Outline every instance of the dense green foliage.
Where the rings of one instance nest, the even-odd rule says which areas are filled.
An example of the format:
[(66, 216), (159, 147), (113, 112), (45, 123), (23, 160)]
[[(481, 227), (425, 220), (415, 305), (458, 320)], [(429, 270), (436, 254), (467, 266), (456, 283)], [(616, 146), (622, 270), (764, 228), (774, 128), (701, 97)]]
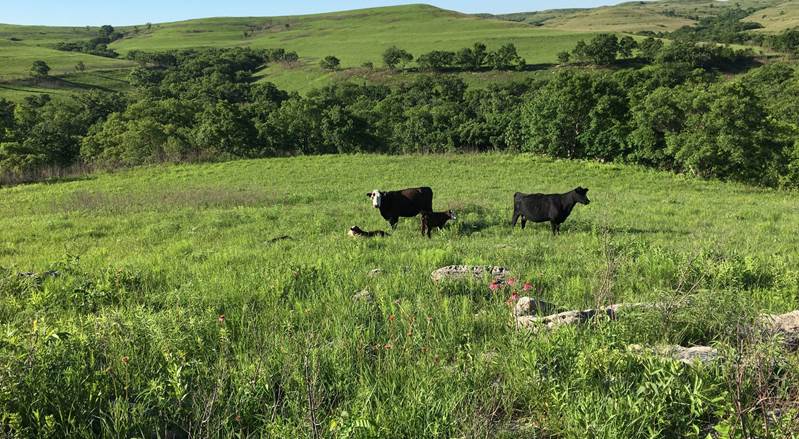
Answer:
[(42, 60), (38, 60), (33, 62), (30, 70), (32, 76), (40, 78), (47, 77), (50, 70), (49, 64)]
[[(632, 166), (551, 159), (525, 154), (471, 154), (467, 155), (348, 155), (264, 159), (213, 164), (148, 167), (59, 184), (34, 184), (0, 189), (0, 433), (20, 437), (310, 437), (316, 428), (321, 437), (517, 437), (605, 438), (758, 437), (788, 437), (796, 430), (797, 356), (745, 329), (756, 313), (797, 310), (799, 217), (794, 193), (683, 177)], [(492, 293), (487, 282), (461, 286), (433, 284), (429, 272), (441, 266), (461, 263), (506, 265), (537, 297), (573, 310), (609, 303), (660, 302), (669, 305), (607, 321), (534, 333), (514, 330), (505, 288)], [(455, 208), (459, 219), (429, 240), (420, 236), (417, 219), (403, 219), (390, 238), (354, 241), (344, 234), (353, 223), (371, 230), (388, 227), (363, 194), (373, 188), (397, 188), (415, 184), (432, 185), (436, 210)], [(512, 231), (508, 225), (513, 191), (561, 192), (579, 185), (589, 187), (592, 204), (576, 208), (557, 239), (542, 224)], [(718, 363), (692, 367), (627, 348), (632, 344), (711, 344), (724, 355)], [(372, 299), (352, 299), (366, 289)]]
[[(508, 150), (544, 153), (559, 157), (600, 159), (636, 163), (707, 177), (739, 180), (768, 185), (795, 186), (799, 181), (799, 150), (795, 142), (797, 76), (791, 67), (779, 64), (762, 67), (729, 82), (716, 74), (717, 68), (740, 64), (746, 55), (727, 48), (678, 42), (664, 47), (648, 40), (641, 43), (641, 56), (655, 57), (653, 66), (609, 72), (564, 69), (548, 79), (471, 90), (458, 77), (422, 76), (394, 87), (343, 83), (314, 91), (305, 96), (286, 93), (267, 83), (253, 83), (252, 74), (268, 62), (286, 62), (297, 55), (281, 50), (224, 49), (192, 50), (152, 54), (136, 52), (130, 56), (141, 64), (129, 74), (136, 91), (128, 96), (91, 93), (68, 104), (50, 102), (45, 98), (28, 98), (7, 116), (0, 151), (0, 169), (9, 175), (23, 176), (40, 167), (73, 165), (80, 162), (99, 166), (126, 166), (167, 161), (367, 151), (393, 153), (480, 150)], [(460, 64), (503, 64), (514, 58), (512, 46), (489, 53), (480, 43), (458, 55)], [(603, 59), (608, 62), (621, 50), (617, 38), (599, 36), (584, 47), (610, 47)], [(431, 63), (438, 57), (420, 58)]]

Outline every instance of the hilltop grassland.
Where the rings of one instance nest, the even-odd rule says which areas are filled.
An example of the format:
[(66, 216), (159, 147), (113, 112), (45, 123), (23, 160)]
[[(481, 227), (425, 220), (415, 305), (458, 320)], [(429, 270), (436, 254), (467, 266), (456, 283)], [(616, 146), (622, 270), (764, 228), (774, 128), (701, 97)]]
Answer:
[(470, 46), (477, 41), (482, 41), (492, 49), (509, 42), (516, 44), (521, 56), (527, 58), (529, 63), (554, 62), (556, 53), (571, 47), (584, 35), (574, 32), (538, 29), (522, 24), (493, 19), (486, 19), (424, 5), (409, 5), (299, 16), (250, 18), (221, 18), (203, 19), (157, 25), (150, 31), (115, 42), (111, 47), (124, 54), (131, 50), (157, 51), (182, 48), (247, 46), (256, 48), (279, 47), (295, 51), (308, 62), (315, 64), (324, 56), (334, 55), (340, 59), (343, 67), (357, 67), (366, 62), (382, 65), (382, 52), (393, 44), (415, 54), (436, 50), (455, 50)]
[[(53, 184), (39, 184), (0, 189), (0, 407), (2, 431), (23, 436), (169, 435), (179, 437), (202, 435), (374, 437), (585, 437), (677, 437), (714, 431), (742, 435), (736, 408), (743, 410), (748, 431), (761, 435), (764, 427), (756, 395), (769, 394), (768, 407), (781, 407), (787, 415), (768, 427), (771, 434), (786, 435), (792, 430), (790, 396), (796, 394), (797, 359), (776, 347), (767, 357), (781, 368), (764, 389), (753, 372), (743, 375), (748, 391), (736, 397), (736, 361), (693, 367), (628, 351), (629, 344), (712, 344), (731, 359), (754, 354), (738, 330), (760, 311), (782, 312), (797, 308), (799, 219), (794, 193), (698, 180), (628, 166), (553, 160), (531, 155), (353, 155), (283, 158), (200, 165), (150, 167)], [(508, 267), (521, 282), (531, 282), (533, 295), (567, 308), (584, 308), (606, 303), (656, 301), (674, 304), (676, 308), (536, 333), (515, 330), (509, 319), (508, 290), (491, 292), (486, 284), (434, 285), (429, 272), (448, 264), (496, 264)], [(429, 240), (420, 236), (417, 219), (403, 219), (392, 237), (359, 241), (345, 236), (351, 224), (372, 230), (387, 227), (364, 194), (374, 188), (389, 189), (430, 184), (436, 210), (456, 209), (459, 220)], [(513, 191), (565, 192), (578, 185), (589, 187), (590, 206), (578, 206), (555, 238), (544, 223), (513, 230), (508, 226)]]
[[(131, 68), (134, 64), (121, 58), (132, 50), (151, 51), (214, 47), (283, 48), (300, 54), (299, 62), (288, 65), (271, 65), (261, 73), (264, 78), (288, 89), (305, 91), (335, 81), (337, 74), (323, 71), (318, 65), (319, 60), (329, 55), (339, 57), (343, 69), (356, 68), (367, 62), (382, 68), (382, 53), (388, 47), (396, 45), (416, 55), (434, 50), (456, 50), (482, 41), (492, 50), (506, 43), (514, 43), (522, 57), (530, 64), (554, 64), (557, 52), (572, 49), (578, 40), (591, 37), (590, 33), (536, 28), (526, 25), (502, 20), (481, 18), (424, 5), (409, 5), (321, 14), (283, 17), (213, 18), (121, 28), (126, 37), (108, 46), (122, 55), (119, 60), (73, 52), (63, 52), (52, 49), (57, 42), (87, 40), (97, 33), (80, 28), (58, 28), (0, 25), (0, 59), (9, 59), (0, 68), (0, 82), (28, 77), (32, 61), (39, 59), (47, 61), (55, 77), (72, 72), (78, 61), (83, 61), (88, 71), (115, 68)], [(49, 87), (37, 87), (38, 92), (46, 92)], [(0, 90), (2, 96), (13, 97)]]
[(51, 48), (28, 44), (23, 41), (11, 41), (4, 39), (0, 39), (0, 81), (5, 81), (29, 78), (32, 63), (37, 60), (45, 60), (51, 69), (50, 76), (57, 76), (74, 73), (76, 64), (82, 61), (88, 70), (98, 70), (120, 68), (134, 66), (132, 62), (126, 60), (107, 58), (80, 53), (59, 51)]
[[(759, 9), (771, 7), (783, 2), (779, 0), (749, 0), (739, 1), (697, 0), (662, 0), (658, 1), (638, 1), (626, 2), (615, 5), (587, 9), (567, 9), (500, 15), (499, 17), (551, 29), (574, 30), (600, 32), (672, 32), (684, 26), (694, 26), (700, 18), (718, 15), (724, 11), (736, 8), (750, 8)], [(776, 32), (783, 28), (771, 28), (771, 24), (763, 23), (768, 28)]]
[(799, 3), (791, 1), (787, 1), (759, 10), (748, 16), (745, 20), (759, 23), (764, 27), (757, 32), (774, 33), (796, 28), (799, 24)]

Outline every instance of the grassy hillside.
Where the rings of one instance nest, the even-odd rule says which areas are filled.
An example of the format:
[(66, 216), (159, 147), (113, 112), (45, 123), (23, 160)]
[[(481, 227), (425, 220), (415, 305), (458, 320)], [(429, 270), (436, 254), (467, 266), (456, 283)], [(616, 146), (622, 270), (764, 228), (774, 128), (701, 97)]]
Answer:
[[(579, 33), (538, 29), (522, 24), (493, 19), (485, 19), (424, 5), (410, 5), (301, 16), (250, 18), (221, 18), (194, 20), (158, 25), (149, 32), (115, 42), (112, 47), (123, 53), (133, 49), (154, 50), (195, 47), (228, 47), (232, 46), (279, 47), (297, 51), (304, 60), (315, 65), (323, 56), (334, 55), (341, 59), (343, 67), (356, 67), (367, 61), (382, 65), (381, 53), (388, 47), (395, 45), (417, 54), (437, 49), (454, 50), (472, 45), (475, 41), (484, 41), (491, 49), (512, 41), (529, 63), (553, 62), (557, 52), (573, 46), (577, 39), (585, 37)], [(245, 31), (253, 33), (244, 37)]]
[(40, 46), (38, 42), (28, 43), (24, 41), (11, 41), (7, 39), (0, 39), (0, 81), (6, 81), (29, 77), (32, 63), (37, 60), (44, 60), (51, 67), (50, 76), (62, 75), (75, 72), (75, 66), (79, 61), (83, 61), (88, 71), (125, 67), (131, 67), (133, 63), (123, 60), (100, 57), (81, 53), (60, 51), (44, 46)]
[[(766, 25), (766, 32), (777, 31), (792, 26), (795, 7), (791, 2), (776, 7), (777, 0), (748, 0), (733, 3), (711, 0), (664, 0), (648, 2), (632, 2), (592, 9), (569, 9), (513, 14), (500, 17), (468, 15), (424, 5), (409, 5), (300, 16), (210, 18), (123, 28), (127, 36), (110, 46), (124, 55), (131, 50), (151, 51), (199, 47), (224, 47), (247, 46), (259, 48), (281, 47), (298, 52), (301, 61), (293, 65), (272, 65), (261, 73), (262, 78), (288, 90), (305, 91), (339, 80), (353, 78), (358, 81), (393, 80), (382, 75), (352, 70), (367, 62), (382, 66), (381, 54), (388, 46), (397, 45), (417, 55), (437, 49), (456, 50), (482, 40), (491, 49), (512, 41), (529, 64), (544, 65), (555, 62), (557, 52), (572, 49), (578, 40), (589, 38), (595, 32), (669, 31), (694, 23), (698, 17), (715, 14), (732, 6), (767, 8), (749, 17)], [(28, 92), (51, 92), (57, 95), (82, 89), (64, 84), (46, 84), (41, 87), (17, 81), (28, 76), (31, 62), (43, 58), (53, 69), (52, 74), (58, 76), (73, 72), (77, 61), (83, 61), (89, 71), (132, 67), (129, 62), (76, 53), (55, 51), (51, 48), (58, 42), (86, 40), (97, 34), (97, 28), (0, 25), (0, 62), (0, 92), (0, 96), (18, 99)], [(317, 62), (328, 54), (338, 57), (345, 72), (332, 73), (321, 70)], [(515, 77), (520, 75), (464, 74), (474, 83), (490, 83), (500, 76)]]
[[(131, 50), (151, 51), (198, 47), (222, 47), (249, 46), (258, 48), (279, 47), (298, 52), (302, 59), (296, 66), (273, 66), (262, 73), (271, 81), (290, 90), (304, 90), (332, 81), (334, 75), (323, 72), (317, 62), (326, 55), (334, 55), (341, 59), (343, 68), (358, 67), (366, 61), (382, 67), (382, 52), (391, 45), (397, 45), (417, 55), (436, 49), (455, 50), (482, 41), (492, 49), (508, 42), (514, 43), (523, 57), (531, 64), (555, 62), (557, 52), (572, 48), (576, 41), (587, 36), (580, 32), (541, 29), (502, 20), (481, 18), (422, 5), (410, 5), (290, 17), (214, 18), (153, 25), (149, 30), (140, 25), (136, 34), (130, 28), (125, 28), (129, 36), (112, 44), (112, 48), (124, 54)], [(0, 81), (28, 76), (29, 65), (36, 59), (46, 59), (56, 76), (72, 71), (77, 61), (82, 60), (90, 70), (132, 65), (124, 61), (53, 50), (49, 47), (62, 40), (88, 39), (93, 33), (82, 28), (55, 28), (3, 25), (0, 29), (0, 59), (9, 59), (0, 68)], [(11, 42), (8, 38), (17, 38), (23, 40)]]
[(786, 1), (758, 11), (746, 18), (747, 21), (757, 22), (765, 27), (758, 32), (779, 32), (788, 29), (799, 27), (799, 2), (791, 1)]
[[(570, 9), (511, 14), (503, 16), (504, 18), (536, 25), (546, 28), (575, 31), (614, 32), (636, 32), (643, 31), (664, 32), (676, 30), (681, 27), (695, 24), (698, 18), (717, 14), (726, 8), (739, 6), (745, 8), (764, 8), (777, 4), (780, 0), (748, 0), (732, 2), (712, 0), (663, 0), (659, 1), (640, 1), (628, 2), (617, 5), (587, 9)], [(765, 26), (771, 30), (772, 26), (764, 22)]]
[[(550, 160), (528, 155), (469, 155), (465, 156), (335, 156), (274, 159), (191, 166), (145, 168), (70, 182), (0, 189), (0, 274), (0, 425), (23, 428), (22, 436), (115, 435), (252, 435), (295, 437), (311, 435), (310, 415), (320, 430), (336, 436), (423, 437), (584, 437), (587, 429), (602, 437), (680, 436), (736, 422), (726, 367), (688, 367), (627, 352), (629, 343), (712, 343), (727, 347), (738, 319), (761, 310), (783, 311), (797, 308), (799, 210), (791, 193), (697, 180), (624, 166)], [(588, 307), (600, 303), (656, 300), (692, 304), (687, 308), (535, 334), (515, 331), (509, 322), (508, 291), (493, 293), (483, 283), (469, 287), (435, 286), (429, 272), (443, 265), (461, 264), (501, 264), (532, 285), (535, 296), (566, 307)], [(374, 188), (389, 189), (423, 184), (433, 186), (435, 209), (455, 208), (459, 220), (429, 240), (418, 235), (418, 219), (403, 219), (391, 238), (360, 241), (345, 236), (350, 224), (372, 229), (387, 227), (363, 194)], [(556, 239), (544, 224), (513, 230), (507, 225), (514, 191), (562, 191), (587, 185), (592, 204), (577, 207)], [(36, 282), (15, 272), (57, 270), (59, 275)], [(783, 357), (781, 373), (790, 378), (792, 357)], [(354, 293), (367, 290), (371, 300), (353, 300)]]

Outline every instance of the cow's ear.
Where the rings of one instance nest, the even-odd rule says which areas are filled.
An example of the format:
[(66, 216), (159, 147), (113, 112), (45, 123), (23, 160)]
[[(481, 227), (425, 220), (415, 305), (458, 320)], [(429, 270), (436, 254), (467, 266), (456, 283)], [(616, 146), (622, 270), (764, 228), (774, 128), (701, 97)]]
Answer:
[(370, 198), (371, 198), (373, 194), (374, 193), (370, 192), (365, 195)]

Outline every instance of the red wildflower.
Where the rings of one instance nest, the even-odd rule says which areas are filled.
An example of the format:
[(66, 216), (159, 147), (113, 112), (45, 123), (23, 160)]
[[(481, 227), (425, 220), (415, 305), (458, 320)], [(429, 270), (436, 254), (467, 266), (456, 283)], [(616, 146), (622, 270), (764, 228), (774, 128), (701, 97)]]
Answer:
[(489, 284), (489, 288), (490, 290), (495, 291), (499, 289), (500, 287), (500, 286), (497, 282), (493, 282)]
[(526, 282), (523, 286), (523, 290), (526, 291), (530, 291), (528, 290), (532, 289), (532, 284), (528, 282)]
[(517, 282), (517, 280), (515, 278), (511, 278), (507, 280), (507, 284), (510, 286), (514, 286)]
[(511, 304), (515, 303), (519, 298), (518, 294), (515, 292), (511, 294), (511, 295), (506, 302), (506, 303)]

